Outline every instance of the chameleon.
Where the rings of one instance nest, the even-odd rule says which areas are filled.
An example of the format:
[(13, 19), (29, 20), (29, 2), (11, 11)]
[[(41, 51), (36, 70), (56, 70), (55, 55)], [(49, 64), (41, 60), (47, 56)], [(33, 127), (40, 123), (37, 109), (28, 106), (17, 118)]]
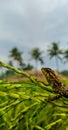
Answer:
[(55, 71), (50, 68), (41, 68), (41, 70), (46, 79), (48, 83), (48, 85), (50, 85), (54, 90), (57, 94), (59, 94), (58, 98), (59, 97), (63, 96), (67, 98), (68, 98), (68, 86), (66, 86), (61, 82), (59, 78), (55, 72)]

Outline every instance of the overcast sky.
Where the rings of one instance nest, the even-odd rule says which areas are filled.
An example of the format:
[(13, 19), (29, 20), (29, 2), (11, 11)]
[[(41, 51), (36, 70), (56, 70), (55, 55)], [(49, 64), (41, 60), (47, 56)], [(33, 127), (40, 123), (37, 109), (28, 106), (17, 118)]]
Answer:
[[(5, 62), (7, 62), (7, 57), (11, 48), (17, 46), (19, 49), (20, 50), (24, 52), (24, 58), (26, 62), (28, 53), (32, 48), (37, 47), (38, 47), (46, 52), (46, 50), (49, 44), (50, 44), (54, 41), (56, 42), (60, 42), (60, 47), (64, 49), (67, 49), (68, 47), (68, 10), (68, 0), (0, 0), (0, 59)], [(56, 65), (51, 61), (45, 61), (47, 66), (53, 67)], [(60, 64), (61, 67), (59, 68), (64, 69), (68, 69), (68, 64), (64, 65), (62, 63), (62, 65)]]

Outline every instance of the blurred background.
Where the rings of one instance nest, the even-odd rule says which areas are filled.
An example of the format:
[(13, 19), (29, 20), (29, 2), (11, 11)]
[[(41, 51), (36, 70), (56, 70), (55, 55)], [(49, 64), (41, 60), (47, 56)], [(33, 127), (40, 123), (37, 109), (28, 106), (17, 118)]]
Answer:
[[(68, 75), (68, 16), (68, 1), (66, 0), (41, 0), (11, 0), (4, 0), (0, 1), (0, 60), (8, 64), (18, 68), (22, 70), (40, 70), (42, 66), (43, 67), (49, 67), (54, 69), (58, 71), (64, 73), (62, 74)], [(2, 75), (6, 70), (1, 67), (0, 68)], [(8, 73), (10, 72), (5, 72)]]

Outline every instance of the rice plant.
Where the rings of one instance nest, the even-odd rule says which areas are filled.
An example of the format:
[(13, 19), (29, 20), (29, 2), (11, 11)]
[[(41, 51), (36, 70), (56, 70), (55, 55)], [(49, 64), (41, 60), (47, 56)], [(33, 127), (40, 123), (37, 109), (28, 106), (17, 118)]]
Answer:
[(9, 66), (0, 61), (0, 65), (14, 71), (15, 72), (24, 76), (28, 78), (29, 80), (30, 81), (12, 82), (0, 81), (0, 130), (67, 130), (68, 128), (68, 98), (62, 97), (61, 98), (56, 100), (51, 100), (58, 94), (54, 93), (54, 91), (49, 85), (48, 87), (43, 84), (37, 80), (37, 78), (33, 76), (31, 76), (23, 71), (16, 69), (11, 66)]

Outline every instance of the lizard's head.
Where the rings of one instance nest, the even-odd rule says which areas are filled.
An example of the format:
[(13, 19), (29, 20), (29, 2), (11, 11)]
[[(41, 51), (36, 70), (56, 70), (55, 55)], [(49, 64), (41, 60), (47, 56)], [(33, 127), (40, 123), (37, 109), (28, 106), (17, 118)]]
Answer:
[(50, 68), (41, 68), (42, 73), (46, 76), (47, 79), (47, 75), (49, 77), (52, 77), (54, 75), (55, 77), (55, 71)]
[(50, 85), (51, 83), (51, 85), (60, 83), (60, 82), (55, 72), (55, 71), (50, 68), (42, 68), (41, 70), (43, 74), (47, 80)]

